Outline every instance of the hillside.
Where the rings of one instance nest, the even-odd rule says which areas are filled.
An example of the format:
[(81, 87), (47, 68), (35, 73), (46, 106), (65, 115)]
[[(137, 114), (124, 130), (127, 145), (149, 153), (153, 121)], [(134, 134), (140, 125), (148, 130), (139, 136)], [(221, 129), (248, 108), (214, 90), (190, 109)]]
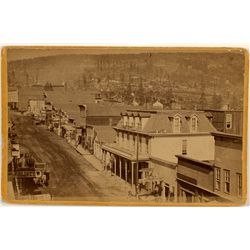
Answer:
[(134, 92), (138, 89), (141, 81), (146, 92), (149, 90), (157, 95), (159, 91), (162, 96), (164, 91), (170, 88), (174, 91), (178, 92), (203, 92), (207, 95), (211, 95), (215, 93), (222, 96), (223, 102), (229, 102), (233, 98), (242, 101), (243, 96), (244, 58), (243, 54), (237, 53), (151, 53), (141, 53), (143, 54), (77, 55), (60, 55), (13, 61), (8, 63), (8, 80), (10, 86), (30, 86), (35, 84), (39, 84), (43, 85), (49, 82), (55, 85), (66, 83), (68, 88), (77, 89), (98, 89), (104, 91), (124, 92), (129, 81), (132, 85), (132, 89)]

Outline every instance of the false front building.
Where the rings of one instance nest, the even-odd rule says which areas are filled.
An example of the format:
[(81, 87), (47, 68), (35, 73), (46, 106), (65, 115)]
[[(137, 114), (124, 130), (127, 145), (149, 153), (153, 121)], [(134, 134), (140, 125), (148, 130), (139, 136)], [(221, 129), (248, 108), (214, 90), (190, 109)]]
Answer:
[[(165, 190), (165, 196), (172, 200), (176, 199), (176, 192), (177, 188), (176, 177), (177, 155), (183, 155), (203, 161), (207, 161), (214, 160), (214, 139), (210, 132), (216, 131), (207, 118), (204, 112), (200, 111), (166, 110), (127, 110), (127, 112), (121, 114), (121, 119), (115, 128), (116, 132), (116, 143), (103, 145), (103, 161), (106, 166), (110, 166), (112, 171), (133, 186), (139, 183), (145, 184), (149, 182), (154, 183), (161, 183)], [(149, 190), (151, 185), (148, 185)]]
[(223, 133), (221, 132), (216, 132), (211, 134), (213, 135), (215, 140), (215, 157), (214, 161), (199, 161), (182, 155), (178, 155), (177, 178), (178, 201), (183, 202), (215, 202), (213, 201), (222, 202), (240, 202), (244, 201), (245, 197), (242, 191), (242, 136)]

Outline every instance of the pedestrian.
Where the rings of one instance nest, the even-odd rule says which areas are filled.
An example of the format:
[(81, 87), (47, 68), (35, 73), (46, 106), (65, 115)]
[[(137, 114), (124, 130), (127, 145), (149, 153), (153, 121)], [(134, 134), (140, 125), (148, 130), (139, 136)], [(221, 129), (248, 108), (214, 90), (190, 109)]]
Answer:
[(159, 194), (159, 186), (156, 182), (154, 190), (156, 196), (160, 195)]

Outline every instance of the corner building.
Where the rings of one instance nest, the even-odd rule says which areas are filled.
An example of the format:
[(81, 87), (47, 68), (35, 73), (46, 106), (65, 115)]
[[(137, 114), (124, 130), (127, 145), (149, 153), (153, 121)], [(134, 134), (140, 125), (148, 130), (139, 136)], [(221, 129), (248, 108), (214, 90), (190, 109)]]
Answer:
[(210, 122), (203, 111), (165, 110), (135, 110), (131, 109), (121, 114), (121, 118), (118, 124), (114, 128), (116, 132), (116, 143), (106, 144), (102, 147), (103, 151), (103, 160), (104, 164), (110, 164), (112, 171), (133, 186), (138, 183), (144, 183), (148, 181), (162, 183), (165, 189), (165, 196), (172, 201), (176, 201), (177, 191), (176, 171), (178, 159), (175, 155), (183, 155), (203, 161), (209, 161), (214, 160), (214, 138), (210, 133), (217, 131)]

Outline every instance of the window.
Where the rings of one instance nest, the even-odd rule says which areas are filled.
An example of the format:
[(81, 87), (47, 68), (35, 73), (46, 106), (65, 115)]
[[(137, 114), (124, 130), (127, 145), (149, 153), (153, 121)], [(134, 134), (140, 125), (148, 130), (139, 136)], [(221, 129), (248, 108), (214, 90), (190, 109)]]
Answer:
[(124, 133), (122, 131), (122, 141), (124, 144)]
[(182, 155), (186, 155), (187, 153), (187, 140), (182, 140)]
[(135, 135), (133, 133), (133, 149), (135, 146)]
[(242, 174), (237, 173), (237, 194), (238, 196), (242, 196)]
[(149, 140), (150, 139), (146, 138), (146, 153), (150, 152), (149, 151)]
[(216, 190), (220, 190), (221, 175), (221, 171), (219, 167), (218, 169), (216, 166), (215, 171), (215, 188)]
[(198, 124), (197, 117), (196, 116), (192, 116), (191, 119), (191, 132), (197, 132), (197, 122)]
[(139, 130), (142, 129), (142, 120), (143, 119), (139, 118), (138, 128)]
[(224, 190), (226, 193), (230, 193), (230, 171), (228, 170), (224, 170), (224, 179), (225, 183)]
[(129, 134), (127, 132), (127, 147), (129, 147)]
[(232, 127), (232, 114), (226, 114), (226, 129), (231, 129)]
[(133, 127), (135, 127), (135, 117), (133, 117), (132, 126)]
[(173, 128), (174, 131), (172, 132), (176, 133), (180, 133), (180, 122), (181, 120), (179, 116), (175, 116), (174, 119), (174, 130)]
[(127, 122), (127, 117), (125, 115), (123, 118), (123, 126), (126, 126)]
[(139, 137), (139, 152), (143, 151), (142, 150), (142, 139), (140, 135)]

